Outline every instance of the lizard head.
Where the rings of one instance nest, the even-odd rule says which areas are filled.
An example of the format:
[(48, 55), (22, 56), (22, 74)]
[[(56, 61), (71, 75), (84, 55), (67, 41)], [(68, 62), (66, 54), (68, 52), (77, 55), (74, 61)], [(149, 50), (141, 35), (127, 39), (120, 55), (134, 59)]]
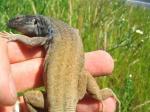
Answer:
[(20, 32), (25, 35), (33, 37), (34, 36), (43, 36), (43, 37), (47, 35), (48, 35), (49, 32), (48, 29), (49, 26), (45, 17), (43, 16), (33, 16), (28, 15), (24, 16), (18, 16), (14, 18), (9, 20), (7, 24), (8, 27), (11, 28), (12, 28)]

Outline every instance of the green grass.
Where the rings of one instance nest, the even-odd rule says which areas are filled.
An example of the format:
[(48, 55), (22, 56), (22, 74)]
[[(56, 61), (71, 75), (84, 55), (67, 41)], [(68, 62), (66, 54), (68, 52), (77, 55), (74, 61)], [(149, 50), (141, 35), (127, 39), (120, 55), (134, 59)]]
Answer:
[[(104, 49), (110, 53), (113, 57), (115, 61), (115, 68), (112, 76), (108, 77), (104, 77), (98, 78), (99, 83), (101, 87), (108, 87), (112, 88), (119, 97), (121, 101), (122, 105), (122, 112), (132, 112), (135, 107), (139, 104), (145, 104), (143, 106), (135, 110), (133, 112), (146, 112), (150, 111), (150, 104), (146, 104), (143, 103), (150, 100), (150, 94), (149, 96), (150, 88), (150, 41), (150, 9), (139, 7), (135, 7), (126, 5), (123, 0), (110, 0), (48, 0), (2, 0), (0, 2), (0, 31), (10, 31), (10, 29), (7, 29), (5, 24), (8, 20), (16, 15), (31, 14), (40, 14), (57, 18), (62, 20), (75, 27), (79, 29), (85, 46), (85, 51), (90, 51), (100, 49)], [(138, 33), (139, 29), (142, 33)]]

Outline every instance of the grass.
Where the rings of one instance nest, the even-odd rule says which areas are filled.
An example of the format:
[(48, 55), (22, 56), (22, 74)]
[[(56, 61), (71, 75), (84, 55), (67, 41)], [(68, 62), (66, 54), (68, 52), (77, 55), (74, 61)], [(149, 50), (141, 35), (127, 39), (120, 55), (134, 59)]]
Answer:
[[(10, 31), (10, 29), (7, 29), (5, 24), (8, 20), (16, 15), (31, 14), (40, 14), (57, 18), (62, 20), (75, 27), (79, 29), (84, 43), (85, 51), (90, 51), (99, 49), (103, 49), (109, 52), (113, 57), (115, 61), (115, 68), (112, 76), (108, 77), (104, 77), (98, 78), (98, 82), (100, 85), (100, 87), (108, 87), (112, 88), (119, 97), (121, 101), (122, 105), (122, 112), (146, 112), (150, 111), (150, 102), (149, 104), (150, 97), (149, 93), (150, 89), (150, 52), (150, 15), (149, 13), (150, 9), (146, 8), (130, 6), (125, 4), (123, 0), (90, 0), (92, 1), (84, 0), (37, 0), (1, 0), (0, 4), (0, 31)], [(144, 104), (137, 108), (135, 107), (141, 104)]]

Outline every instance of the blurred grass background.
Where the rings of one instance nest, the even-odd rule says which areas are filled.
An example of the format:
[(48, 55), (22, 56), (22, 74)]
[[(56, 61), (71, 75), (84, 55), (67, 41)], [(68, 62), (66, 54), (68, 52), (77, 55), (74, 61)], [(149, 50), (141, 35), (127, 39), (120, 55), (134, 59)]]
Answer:
[[(150, 8), (137, 7), (126, 5), (124, 0), (6, 0), (0, 0), (0, 31), (10, 31), (10, 29), (7, 29), (5, 23), (11, 18), (17, 15), (32, 14), (40, 14), (60, 19), (75, 27), (79, 29), (84, 43), (85, 51), (90, 51), (99, 49), (103, 49), (109, 52), (113, 57), (115, 61), (115, 68), (112, 76), (98, 78), (98, 82), (101, 87), (109, 87), (113, 89), (121, 101), (122, 105), (121, 112), (150, 112), (150, 104), (148, 103), (150, 99), (150, 12)], [(136, 109), (136, 106), (140, 105), (141, 104), (143, 105)]]

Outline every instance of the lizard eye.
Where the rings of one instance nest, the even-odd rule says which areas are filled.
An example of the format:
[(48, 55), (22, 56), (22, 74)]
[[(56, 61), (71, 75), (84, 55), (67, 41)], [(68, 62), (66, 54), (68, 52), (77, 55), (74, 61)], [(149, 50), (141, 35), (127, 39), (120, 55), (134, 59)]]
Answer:
[(34, 25), (38, 24), (37, 23), (37, 20), (35, 18), (33, 21)]

